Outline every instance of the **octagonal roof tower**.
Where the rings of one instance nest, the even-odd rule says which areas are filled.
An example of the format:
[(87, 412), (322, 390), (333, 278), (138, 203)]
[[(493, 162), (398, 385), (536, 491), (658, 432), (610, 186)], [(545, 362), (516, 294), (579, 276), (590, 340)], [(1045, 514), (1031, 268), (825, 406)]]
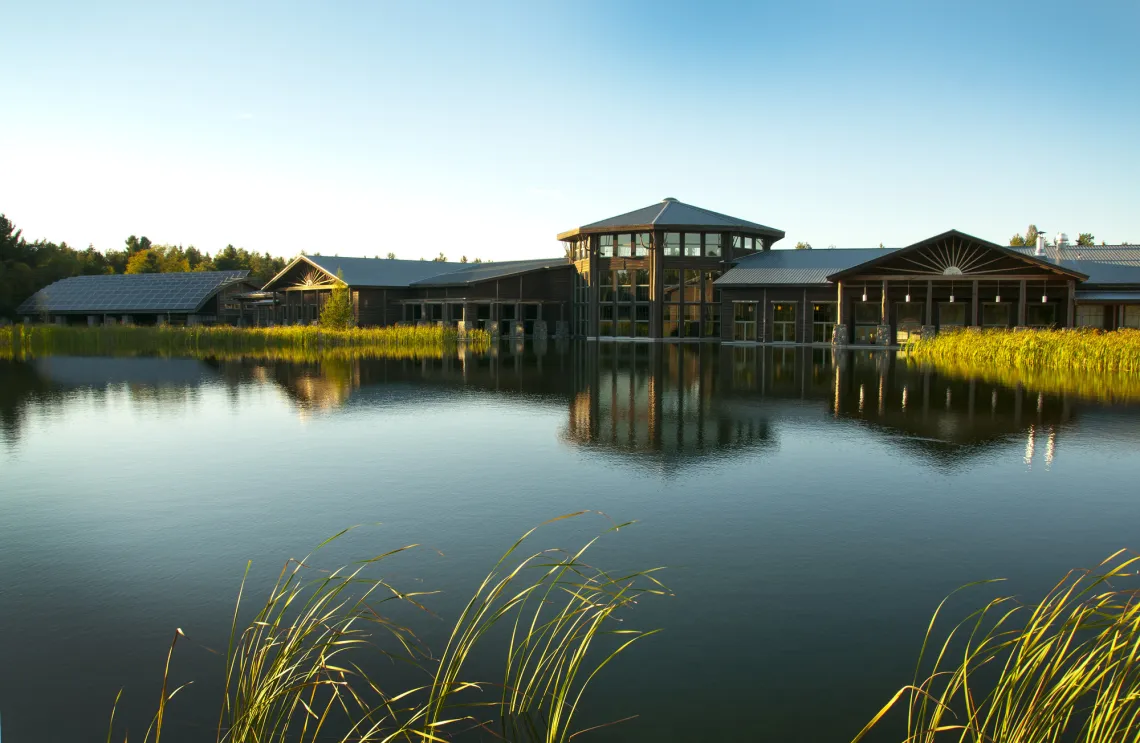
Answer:
[(757, 223), (723, 214), (684, 203), (669, 197), (656, 204), (578, 227), (561, 233), (557, 236), (559, 240), (571, 240), (584, 235), (657, 230), (680, 231), (724, 231), (764, 238), (765, 244), (769, 245), (785, 236), (784, 231)]

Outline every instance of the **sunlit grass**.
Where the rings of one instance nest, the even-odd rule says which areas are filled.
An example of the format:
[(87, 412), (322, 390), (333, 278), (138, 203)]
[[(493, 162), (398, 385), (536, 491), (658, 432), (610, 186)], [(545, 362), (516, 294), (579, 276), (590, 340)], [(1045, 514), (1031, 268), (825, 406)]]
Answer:
[[(309, 326), (289, 326), (265, 328), (239, 328), (224, 326), (174, 326), (142, 327), (120, 326), (78, 327), (46, 325), (15, 325), (0, 331), (0, 358), (31, 358), (50, 355), (150, 355), (203, 357), (227, 359), (248, 358), (294, 361), (313, 361), (328, 357), (345, 358), (373, 357), (402, 358), (439, 357), (460, 345), (456, 329), (438, 326), (403, 326), (333, 330)], [(464, 347), (478, 351), (489, 348), (490, 336), (484, 331), (473, 331), (463, 342)]]
[[(403, 546), (344, 568), (326, 571), (313, 566), (318, 552), (345, 532), (327, 541), (313, 554), (287, 563), (266, 600), (247, 624), (240, 621), (249, 572), (248, 565), (235, 609), (225, 663), (225, 687), (216, 734), (218, 743), (349, 741), (448, 741), (476, 728), (499, 740), (565, 743), (575, 734), (574, 719), (587, 687), (597, 674), (632, 643), (655, 632), (627, 628), (623, 621), (640, 598), (667, 593), (650, 570), (611, 575), (583, 561), (597, 537), (574, 551), (551, 549), (523, 553), (536, 531), (532, 529), (511, 546), (481, 583), (456, 620), (443, 653), (435, 657), (411, 629), (380, 610), (400, 606), (427, 613), (422, 603), (431, 592), (403, 592), (373, 573), (391, 558), (418, 545)], [(168, 689), (170, 662), (180, 630), (170, 648), (158, 709), (143, 740), (158, 743), (170, 718), (170, 703), (183, 688)], [(393, 686), (377, 675), (378, 659), (393, 660), (423, 682)], [(498, 654), (503, 671), (495, 678), (472, 678), (467, 671), (472, 657)], [(107, 741), (116, 740), (115, 719), (113, 713)], [(550, 522), (582, 516), (581, 512), (556, 518)], [(601, 536), (629, 525), (619, 523)]]
[(961, 379), (980, 379), (1012, 387), (1019, 385), (1036, 392), (1058, 395), (1070, 395), (1109, 402), (1140, 401), (1140, 330), (1121, 330), (1110, 332), (1090, 330), (971, 330), (940, 333), (931, 339), (913, 341), (905, 347), (908, 363), (929, 366), (942, 373)]
[(901, 688), (856, 738), (858, 742), (871, 731), (893, 724), (905, 706), (905, 735), (899, 738), (910, 743), (941, 741), (1024, 743), (1071, 741), (1075, 743), (1111, 743), (1140, 740), (1140, 604), (1137, 600), (1137, 557), (1122, 551), (1105, 560), (1095, 571), (1071, 571), (1037, 603), (1023, 603), (1013, 596), (994, 598), (943, 635), (939, 623), (949, 599), (940, 604), (927, 629), (912, 683)]

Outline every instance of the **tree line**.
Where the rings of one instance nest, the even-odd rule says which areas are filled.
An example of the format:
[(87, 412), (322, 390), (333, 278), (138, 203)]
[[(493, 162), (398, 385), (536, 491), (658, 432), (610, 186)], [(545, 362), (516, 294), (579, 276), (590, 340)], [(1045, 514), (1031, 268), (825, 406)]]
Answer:
[(159, 273), (224, 270), (248, 270), (254, 283), (263, 284), (283, 269), (287, 263), (285, 259), (249, 251), (229, 245), (212, 256), (191, 246), (153, 244), (147, 237), (129, 236), (122, 250), (99, 251), (90, 245), (84, 250), (73, 249), (66, 242), (56, 243), (44, 240), (29, 242), (5, 215), (0, 214), (0, 317), (13, 317), (20, 304), (41, 288), (61, 279), (84, 275)]

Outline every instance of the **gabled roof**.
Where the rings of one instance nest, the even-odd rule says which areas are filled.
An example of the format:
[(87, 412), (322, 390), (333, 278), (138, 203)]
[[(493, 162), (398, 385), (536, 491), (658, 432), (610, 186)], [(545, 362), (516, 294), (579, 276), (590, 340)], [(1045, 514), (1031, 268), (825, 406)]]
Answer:
[(894, 249), (819, 249), (801, 250), (787, 249), (763, 251), (744, 257), (731, 269), (715, 282), (717, 286), (804, 285), (827, 285), (828, 276), (838, 271), (860, 265), (895, 250)]
[(21, 304), (17, 311), (23, 315), (54, 314), (153, 313), (192, 313), (197, 311), (218, 291), (229, 284), (242, 281), (250, 272), (246, 270), (228, 271), (77, 276), (63, 279), (41, 289)]
[(643, 231), (657, 229), (704, 231), (726, 230), (764, 236), (777, 240), (786, 236), (783, 231), (753, 222), (729, 216), (680, 202), (672, 198), (666, 198), (662, 202), (610, 218), (591, 223), (559, 234), (557, 239), (564, 240), (581, 235), (625, 231)]
[(565, 258), (481, 263), (465, 263), (350, 257), (345, 258), (315, 255), (301, 255), (294, 259), (276, 276), (265, 285), (264, 291), (275, 291), (279, 280), (300, 264), (309, 265), (335, 279), (339, 270), (342, 280), (349, 286), (399, 288), (418, 286), (445, 286), (462, 285), (535, 271), (569, 265)]
[(888, 252), (881, 256), (862, 264), (845, 269), (832, 274), (827, 278), (831, 281), (836, 281), (855, 273), (864, 273), (886, 262), (948, 240), (962, 241), (1018, 259), (1056, 273), (1068, 276), (1083, 281), (1088, 277), (1080, 272), (1034, 256), (1019, 252), (1009, 247), (996, 244), (953, 229), (903, 248)]
[(460, 269), (413, 282), (413, 286), (445, 286), (464, 285), (537, 271), (570, 267), (568, 261), (564, 258), (555, 258), (473, 264), (471, 263), (463, 264)]
[(279, 280), (300, 264), (307, 264), (325, 273), (331, 278), (336, 278), (339, 271), (343, 280), (347, 285), (357, 287), (387, 287), (394, 288), (407, 287), (419, 280), (461, 268), (467, 264), (447, 262), (312, 255), (299, 255), (265, 285), (264, 290), (272, 290)]

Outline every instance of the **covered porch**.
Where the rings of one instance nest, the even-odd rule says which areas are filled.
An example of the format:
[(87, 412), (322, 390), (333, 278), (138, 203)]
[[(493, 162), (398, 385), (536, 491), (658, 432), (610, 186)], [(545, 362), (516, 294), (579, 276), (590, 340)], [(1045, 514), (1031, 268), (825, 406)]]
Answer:
[(1078, 272), (952, 231), (828, 277), (835, 284), (836, 323), (832, 336), (833, 344), (888, 346), (904, 344), (914, 335), (929, 335), (944, 330), (968, 327), (991, 328), (1055, 328), (1076, 326), (1078, 284), (1087, 277)]

